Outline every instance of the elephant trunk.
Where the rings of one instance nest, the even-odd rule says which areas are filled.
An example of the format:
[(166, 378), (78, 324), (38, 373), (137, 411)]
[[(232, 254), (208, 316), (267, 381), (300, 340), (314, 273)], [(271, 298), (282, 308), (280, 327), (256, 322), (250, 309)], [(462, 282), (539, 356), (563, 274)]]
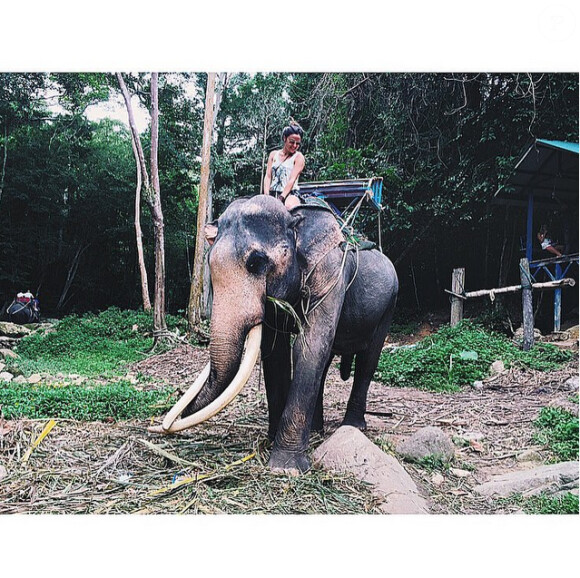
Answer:
[[(211, 380), (211, 362), (207, 364), (194, 383), (165, 417), (161, 426), (151, 426), (148, 430), (155, 433), (172, 433), (184, 430), (207, 420), (227, 406), (238, 394), (246, 384), (257, 360), (260, 348), (262, 329), (261, 324), (252, 328), (247, 337), (245, 350), (238, 368), (231, 381), (223, 388), (216, 386), (216, 382)], [(187, 417), (177, 419), (181, 413), (185, 413)]]
[[(260, 349), (264, 304), (255, 287), (252, 295), (248, 287), (238, 288), (232, 293), (231, 286), (227, 292), (216, 291), (213, 309), (210, 342), (210, 361), (195, 382), (165, 417), (162, 425), (149, 428), (152, 432), (161, 433), (177, 432), (205, 421), (217, 413), (232, 401), (245, 385), (257, 360)], [(243, 319), (232, 315), (232, 308), (239, 308), (242, 301), (246, 308)], [(233, 293), (236, 299), (231, 299)], [(253, 312), (248, 316), (248, 310)], [(185, 416), (178, 420), (180, 415)]]

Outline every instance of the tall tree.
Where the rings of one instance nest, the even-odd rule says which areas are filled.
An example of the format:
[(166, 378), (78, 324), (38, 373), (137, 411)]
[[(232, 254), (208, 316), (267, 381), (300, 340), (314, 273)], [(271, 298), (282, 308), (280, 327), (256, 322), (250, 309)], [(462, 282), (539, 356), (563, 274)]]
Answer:
[(152, 196), (148, 195), (153, 220), (154, 232), (155, 256), (155, 287), (154, 310), (154, 336), (156, 341), (161, 338), (171, 337), (167, 330), (165, 314), (165, 257), (164, 222), (161, 201), (158, 160), (159, 120), (158, 89), (158, 73), (152, 73), (151, 78), (151, 148), (150, 157)]
[(133, 141), (137, 154), (145, 191), (145, 199), (149, 207), (153, 221), (154, 241), (155, 268), (154, 309), (154, 337), (156, 342), (160, 339), (171, 337), (167, 330), (165, 315), (165, 259), (164, 226), (159, 179), (158, 154), (159, 122), (158, 89), (158, 73), (152, 73), (150, 90), (151, 102), (151, 131), (150, 162), (151, 180), (149, 177), (139, 136), (132, 112), (131, 99), (121, 74), (118, 72), (118, 78), (130, 119), (130, 125)]
[(117, 77), (125, 103), (127, 109), (129, 124), (131, 132), (131, 138), (132, 148), (136, 163), (136, 172), (137, 180), (135, 196), (135, 209), (134, 222), (141, 286), (143, 308), (146, 312), (151, 310), (147, 272), (144, 258), (143, 243), (143, 237), (140, 218), (140, 203), (142, 187), (144, 181), (146, 188), (149, 187), (149, 178), (142, 147), (135, 120), (130, 97), (128, 90), (121, 73), (117, 73)]
[(0, 73), (0, 140), (2, 147), (0, 157), (0, 202), (1, 202), (5, 184), (9, 140), (12, 130), (25, 123), (46, 116), (45, 102), (42, 95), (47, 83), (47, 76), (43, 74), (32, 74)]
[[(229, 76), (228, 73), (217, 74), (216, 81), (214, 113), (214, 118), (212, 132), (217, 133), (217, 122), (221, 107), (221, 104), (228, 85)], [(203, 309), (203, 317), (207, 319), (211, 316), (212, 299), (211, 286), (211, 279), (208, 260), (204, 258), (203, 281), (203, 293), (202, 297)], [(211, 161), (210, 172), (210, 176), (208, 186), (207, 211), (207, 223), (213, 221), (213, 186), (215, 170), (215, 164)]]
[(199, 336), (203, 335), (201, 324), (203, 311), (202, 297), (203, 293), (203, 268), (206, 243), (204, 233), (204, 228), (207, 216), (207, 205), (210, 174), (211, 148), (213, 135), (214, 115), (214, 102), (216, 73), (208, 73), (206, 92), (202, 151), (201, 176), (198, 207), (196, 241), (193, 271), (192, 270), (191, 288), (188, 309), (188, 323), (190, 333)]

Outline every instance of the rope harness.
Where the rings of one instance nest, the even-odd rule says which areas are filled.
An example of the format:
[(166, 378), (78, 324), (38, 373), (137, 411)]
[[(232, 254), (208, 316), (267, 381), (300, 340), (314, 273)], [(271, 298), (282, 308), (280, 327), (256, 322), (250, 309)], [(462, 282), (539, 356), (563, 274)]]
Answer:
[[(317, 307), (321, 305), (334, 288), (337, 286), (343, 273), (349, 251), (355, 251), (356, 259), (356, 266), (355, 271), (345, 290), (347, 292), (357, 276), (359, 267), (359, 251), (374, 248), (376, 245), (365, 240), (361, 241), (357, 238), (352, 225), (365, 197), (363, 195), (345, 220), (334, 212), (329, 204), (319, 197), (310, 197), (307, 201), (308, 205), (316, 206), (330, 211), (336, 220), (340, 227), (341, 233), (345, 236), (345, 241), (341, 241), (338, 245), (329, 249), (312, 267), (308, 272), (303, 273), (301, 283), (301, 299), (300, 303), (302, 313), (306, 323), (308, 324), (308, 315), (312, 313)], [(342, 260), (336, 276), (332, 282), (328, 284), (319, 300), (313, 305), (311, 305), (311, 293), (308, 282), (316, 269), (337, 246), (342, 250), (343, 254)]]

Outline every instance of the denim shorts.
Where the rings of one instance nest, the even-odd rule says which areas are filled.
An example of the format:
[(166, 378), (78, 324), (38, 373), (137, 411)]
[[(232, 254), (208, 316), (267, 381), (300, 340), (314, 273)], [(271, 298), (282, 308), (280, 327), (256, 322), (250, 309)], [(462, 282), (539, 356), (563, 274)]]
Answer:
[[(305, 203), (305, 199), (311, 195), (305, 195), (301, 194), (299, 189), (295, 190), (290, 191), (290, 193), (298, 198), (303, 205)], [(274, 196), (276, 199), (281, 193), (281, 191), (278, 191), (270, 190), (269, 194), (270, 196)]]

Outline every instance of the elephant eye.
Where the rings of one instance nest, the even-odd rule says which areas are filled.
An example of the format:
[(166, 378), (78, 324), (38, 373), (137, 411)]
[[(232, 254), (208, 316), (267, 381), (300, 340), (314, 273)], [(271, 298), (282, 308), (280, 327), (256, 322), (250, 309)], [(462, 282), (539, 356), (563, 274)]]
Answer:
[(260, 251), (254, 250), (249, 256), (246, 263), (246, 267), (249, 272), (255, 275), (260, 275), (264, 274), (267, 270), (269, 265), (269, 260), (267, 256), (264, 252)]

